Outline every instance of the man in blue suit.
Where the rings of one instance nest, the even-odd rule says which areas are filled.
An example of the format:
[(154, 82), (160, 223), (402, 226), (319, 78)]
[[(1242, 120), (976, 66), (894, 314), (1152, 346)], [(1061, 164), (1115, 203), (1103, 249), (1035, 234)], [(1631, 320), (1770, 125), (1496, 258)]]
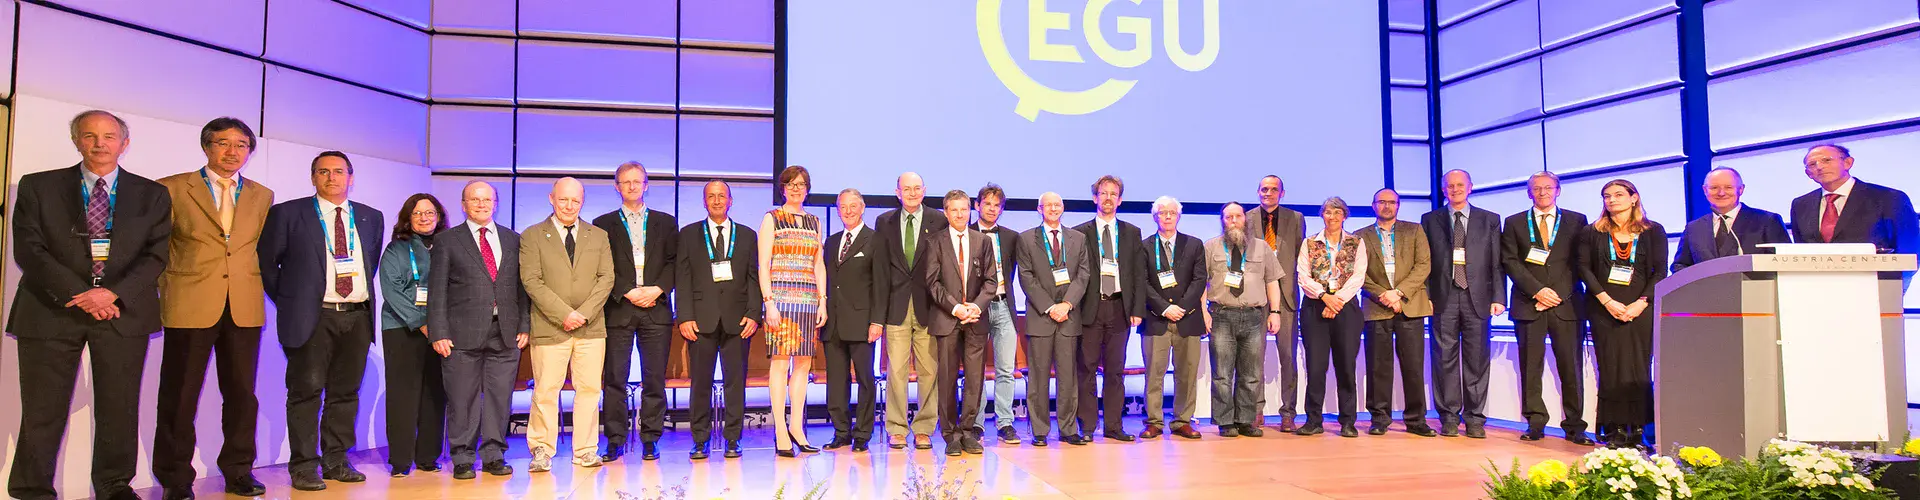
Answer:
[(334, 150), (320, 153), (311, 163), (310, 172), (316, 195), (274, 205), (269, 210), (259, 242), (261, 277), (267, 294), (276, 305), (278, 337), (286, 355), (287, 417), (291, 455), (289, 469), (293, 488), (307, 492), (326, 489), (325, 479), (356, 484), (366, 479), (346, 462), (346, 452), (353, 447), (360, 388), (374, 332), (373, 278), (383, 244), (384, 217), (377, 209), (348, 199), (354, 172), (347, 155)]
[(1759, 245), (1771, 243), (1788, 243), (1790, 238), (1780, 215), (1744, 205), (1740, 200), (1744, 192), (1744, 182), (1739, 173), (1731, 168), (1719, 167), (1709, 171), (1703, 189), (1713, 212), (1689, 222), (1684, 229), (1682, 241), (1670, 268), (1676, 272), (1693, 265), (1716, 258), (1747, 254), (1770, 253), (1770, 249), (1762, 249)]
[(1442, 186), (1448, 202), (1423, 216), (1421, 225), (1426, 231), (1432, 257), (1428, 289), (1434, 306), (1431, 350), (1434, 405), (1439, 414), (1441, 437), (1458, 436), (1458, 425), (1464, 423), (1467, 437), (1483, 439), (1490, 364), (1490, 318), (1506, 313), (1506, 297), (1501, 287), (1505, 282), (1500, 244), (1501, 220), (1495, 213), (1469, 204), (1472, 182), (1466, 171), (1455, 169), (1444, 174)]
[[(1811, 147), (1803, 158), (1806, 176), (1819, 184), (1819, 188), (1793, 200), (1791, 207), (1794, 240), (1798, 242), (1871, 243), (1882, 253), (1912, 254), (1920, 251), (1920, 220), (1916, 220), (1915, 209), (1909, 196), (1902, 191), (1858, 180), (1849, 173), (1855, 161), (1847, 148), (1832, 143)], [(1913, 275), (1903, 272), (1903, 282)]]

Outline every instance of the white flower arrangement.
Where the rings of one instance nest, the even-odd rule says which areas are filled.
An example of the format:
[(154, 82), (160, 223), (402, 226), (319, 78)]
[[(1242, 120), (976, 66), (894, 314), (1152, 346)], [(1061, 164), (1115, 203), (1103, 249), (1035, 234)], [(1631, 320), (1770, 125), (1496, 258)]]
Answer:
[(1793, 484), (1803, 489), (1819, 489), (1829, 487), (1837, 487), (1869, 492), (1875, 488), (1867, 477), (1855, 471), (1851, 458), (1842, 452), (1798, 442), (1774, 439), (1766, 446), (1763, 456), (1771, 456), (1790, 471)]
[(1650, 458), (1634, 449), (1599, 449), (1584, 455), (1580, 461), (1579, 472), (1602, 479), (1608, 493), (1624, 498), (1648, 498), (1658, 500), (1667, 500), (1692, 498), (1693, 494), (1685, 479), (1685, 475), (1672, 458), (1663, 456)]

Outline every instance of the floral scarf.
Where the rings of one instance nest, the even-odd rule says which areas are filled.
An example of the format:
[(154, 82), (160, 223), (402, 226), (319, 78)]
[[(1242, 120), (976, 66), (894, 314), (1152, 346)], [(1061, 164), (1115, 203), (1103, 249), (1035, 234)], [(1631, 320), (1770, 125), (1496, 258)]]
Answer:
[(1328, 246), (1323, 233), (1308, 241), (1309, 267), (1313, 275), (1327, 290), (1336, 290), (1336, 283), (1344, 283), (1353, 273), (1353, 266), (1357, 256), (1356, 252), (1359, 246), (1359, 239), (1350, 233), (1343, 232), (1337, 254), (1330, 260), (1328, 254)]

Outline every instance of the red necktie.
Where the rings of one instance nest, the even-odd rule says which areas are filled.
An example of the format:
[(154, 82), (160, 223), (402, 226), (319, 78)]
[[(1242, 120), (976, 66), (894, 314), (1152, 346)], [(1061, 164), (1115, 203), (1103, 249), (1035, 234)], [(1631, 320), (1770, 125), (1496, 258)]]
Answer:
[[(341, 207), (336, 207), (335, 219), (333, 223), (333, 256), (336, 260), (348, 257), (348, 241), (342, 215), (344, 211)], [(339, 274), (336, 270), (335, 275), (335, 291), (343, 298), (351, 296), (353, 289), (353, 279), (350, 275)]]
[(490, 280), (497, 280), (497, 263), (493, 253), (492, 247), (487, 238), (487, 228), (483, 227), (480, 230), (479, 245), (485, 267), (489, 275)]
[(1832, 242), (1837, 226), (1838, 214), (1839, 210), (1835, 202), (1840, 198), (1840, 194), (1830, 193), (1825, 195), (1825, 207), (1820, 219), (1820, 233), (1824, 242)]

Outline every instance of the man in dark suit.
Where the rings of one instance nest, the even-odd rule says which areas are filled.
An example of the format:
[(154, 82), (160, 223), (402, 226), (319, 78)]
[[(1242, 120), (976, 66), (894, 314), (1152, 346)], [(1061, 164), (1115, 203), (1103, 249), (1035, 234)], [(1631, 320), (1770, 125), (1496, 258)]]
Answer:
[[(1245, 213), (1245, 232), (1252, 237), (1260, 239), (1273, 249), (1277, 260), (1288, 269), (1292, 269), (1305, 237), (1303, 214), (1279, 204), (1285, 195), (1284, 183), (1279, 176), (1269, 175), (1262, 178), (1258, 187), (1259, 207)], [(1290, 271), (1279, 278), (1280, 306), (1278, 313), (1282, 331), (1275, 333), (1275, 348), (1278, 358), (1277, 371), (1280, 401), (1279, 408), (1280, 432), (1291, 432), (1295, 430), (1296, 407), (1298, 395), (1298, 355), (1299, 337), (1297, 316), (1300, 303), (1297, 277)], [(1265, 392), (1257, 395), (1256, 408), (1265, 408)]]
[[(992, 385), (997, 436), (1003, 444), (1016, 445), (1021, 441), (1014, 427), (1014, 384), (1019, 336), (1014, 326), (1014, 313), (1016, 309), (1012, 303), (1013, 278), (1018, 268), (1016, 256), (1020, 232), (998, 224), (1004, 208), (1005, 193), (998, 185), (989, 183), (980, 190), (975, 199), (978, 205), (979, 219), (971, 228), (988, 236), (991, 242), (997, 279), (994, 298), (990, 301), (982, 321), (986, 326), (993, 359), (994, 381)], [(976, 418), (975, 427), (983, 431), (987, 412), (983, 409)], [(984, 401), (987, 387), (980, 387)]]
[[(1855, 161), (1847, 149), (1839, 145), (1823, 144), (1809, 149), (1803, 160), (1807, 177), (1819, 184), (1820, 188), (1792, 200), (1791, 210), (1794, 241), (1804, 243), (1872, 243), (1882, 253), (1910, 254), (1920, 252), (1920, 224), (1909, 196), (1902, 191), (1858, 180), (1849, 173)], [(1913, 272), (1900, 273), (1904, 283), (1910, 280)]]
[(1137, 276), (1142, 294), (1143, 328), (1140, 333), (1140, 350), (1146, 366), (1145, 396), (1146, 404), (1146, 425), (1139, 439), (1157, 439), (1164, 433), (1164, 413), (1165, 375), (1170, 354), (1174, 364), (1175, 419), (1169, 433), (1187, 439), (1198, 439), (1202, 436), (1192, 428), (1197, 398), (1195, 388), (1202, 347), (1199, 339), (1207, 333), (1203, 315), (1199, 313), (1208, 278), (1204, 257), (1204, 242), (1196, 237), (1177, 232), (1183, 208), (1178, 200), (1163, 195), (1152, 205), (1158, 233), (1142, 240), (1143, 252), (1152, 257), (1143, 258)]
[(366, 478), (347, 463), (346, 452), (353, 448), (361, 383), (374, 332), (374, 278), (386, 228), (381, 211), (347, 199), (353, 180), (353, 168), (345, 154), (327, 150), (314, 158), (309, 169), (317, 195), (274, 205), (268, 212), (259, 247), (263, 285), (276, 307), (278, 336), (287, 357), (287, 421), (291, 451), (289, 470), (294, 489), (315, 492), (326, 487), (324, 479), (357, 484)]
[[(1118, 220), (1117, 211), (1125, 187), (1119, 178), (1110, 175), (1099, 178), (1093, 185), (1092, 193), (1099, 208), (1096, 218), (1074, 228), (1086, 236), (1095, 271), (1081, 305), (1083, 330), (1079, 342), (1078, 390), (1079, 404), (1077, 415), (1081, 429), (1087, 434), (1098, 424), (1104, 427), (1103, 437), (1117, 441), (1130, 442), (1135, 438), (1126, 432), (1122, 420), (1125, 394), (1124, 377), (1128, 332), (1142, 322), (1141, 303), (1143, 281), (1131, 275), (1140, 271), (1140, 230), (1130, 223)], [(1096, 401), (1095, 390), (1096, 383), (1101, 387)]]
[(1719, 167), (1708, 172), (1703, 188), (1712, 212), (1688, 223), (1683, 231), (1682, 240), (1671, 267), (1676, 272), (1698, 263), (1717, 258), (1747, 254), (1770, 253), (1771, 249), (1758, 246), (1770, 243), (1787, 243), (1791, 241), (1781, 217), (1777, 214), (1744, 205), (1740, 200), (1744, 192), (1744, 183), (1739, 173), (1731, 168)]
[(1574, 260), (1582, 251), (1579, 234), (1587, 224), (1586, 215), (1556, 206), (1561, 187), (1557, 175), (1542, 170), (1531, 175), (1528, 185), (1533, 208), (1505, 219), (1501, 252), (1504, 269), (1512, 281), (1512, 297), (1523, 298), (1510, 313), (1520, 340), (1523, 415), (1529, 425), (1521, 440), (1536, 441), (1542, 439), (1549, 414), (1542, 395), (1546, 342), (1550, 337), (1558, 378), (1562, 412), (1561, 426), (1568, 440), (1582, 446), (1592, 445), (1583, 419), (1584, 393), (1582, 364), (1585, 338), (1579, 298), (1585, 293), (1576, 275)]
[(1425, 383), (1424, 320), (1432, 315), (1433, 308), (1427, 289), (1427, 280), (1431, 270), (1431, 251), (1421, 226), (1397, 219), (1401, 201), (1398, 192), (1388, 187), (1375, 192), (1373, 202), (1377, 221), (1355, 233), (1368, 251), (1366, 277), (1362, 287), (1367, 297), (1362, 306), (1366, 322), (1365, 343), (1367, 374), (1367, 405), (1371, 418), (1370, 435), (1384, 435), (1391, 424), (1392, 392), (1395, 362), (1397, 357), (1405, 406), (1401, 417), (1407, 432), (1424, 437), (1437, 436), (1426, 420), (1427, 394)]
[(1025, 333), (1029, 369), (1026, 386), (1030, 411), (1028, 417), (1033, 446), (1046, 446), (1051, 414), (1048, 396), (1058, 386), (1056, 406), (1059, 410), (1060, 440), (1069, 444), (1084, 445), (1088, 442), (1081, 436), (1072, 413), (1078, 407), (1075, 374), (1076, 339), (1081, 335), (1081, 312), (1078, 307), (1087, 291), (1091, 270), (1083, 234), (1060, 227), (1065, 204), (1059, 194), (1048, 192), (1039, 197), (1038, 209), (1043, 224), (1021, 234), (1018, 253), (1020, 282), (1028, 302)]
[(925, 324), (931, 299), (923, 279), (926, 273), (926, 241), (945, 228), (947, 223), (934, 208), (924, 206), (924, 186), (919, 175), (909, 172), (897, 178), (896, 194), (903, 208), (885, 212), (876, 220), (875, 230), (882, 243), (881, 250), (890, 267), (881, 280), (889, 294), (885, 302), (884, 333), (889, 379), (884, 397), (889, 448), (900, 449), (907, 445), (910, 431), (915, 449), (931, 449), (931, 435), (937, 423), (938, 401), (929, 397), (935, 393), (929, 377), (920, 377), (916, 384), (916, 392), (922, 399), (918, 411), (909, 422), (908, 411), (907, 373), (931, 374), (940, 372), (932, 337)]
[(638, 346), (641, 366), (641, 391), (639, 405), (639, 421), (642, 460), (658, 460), (657, 442), (663, 433), (666, 402), (665, 371), (670, 346), (673, 312), (667, 295), (674, 289), (674, 267), (677, 257), (677, 221), (673, 216), (646, 207), (644, 199), (649, 181), (645, 167), (637, 162), (625, 162), (616, 169), (616, 188), (622, 199), (622, 207), (597, 217), (592, 223), (608, 233), (615, 269), (615, 291), (621, 293), (606, 303), (608, 339), (603, 376), (605, 398), (601, 418), (607, 445), (602, 461), (616, 461), (624, 454), (632, 426), (629, 419), (631, 354)]
[[(980, 408), (981, 394), (977, 389), (983, 383), (988, 332), (982, 319), (997, 290), (997, 274), (993, 268), (992, 246), (988, 236), (968, 228), (971, 211), (970, 199), (962, 190), (952, 190), (942, 199), (948, 230), (927, 241), (933, 250), (926, 255), (930, 262), (925, 278), (932, 300), (927, 325), (935, 340), (939, 367), (936, 392), (939, 399), (942, 436), (948, 456), (957, 456), (962, 452), (978, 455), (984, 451), (979, 442), (979, 430), (973, 424)], [(960, 373), (964, 371), (966, 392), (956, 397)]]
[(1485, 409), (1490, 365), (1490, 318), (1506, 312), (1506, 297), (1501, 285), (1504, 281), (1499, 240), (1501, 221), (1495, 213), (1468, 204), (1473, 185), (1466, 171), (1455, 169), (1443, 175), (1443, 189), (1449, 203), (1424, 215), (1422, 221), (1430, 247), (1431, 267), (1428, 289), (1435, 307), (1431, 348), (1433, 393), (1441, 425), (1440, 436), (1458, 436), (1458, 425), (1464, 421), (1468, 438), (1484, 438)]
[(522, 350), (530, 342), (530, 303), (520, 278), (520, 235), (495, 223), (496, 191), (487, 182), (471, 181), (462, 190), (462, 204), (467, 222), (442, 231), (431, 249), (427, 333), (435, 351), (445, 358), (443, 369), (449, 401), (448, 421), (449, 451), (454, 465), (453, 478), (463, 480), (476, 478), (474, 463), (478, 455), (487, 474), (507, 477), (514, 472), (504, 459), (511, 399)]
[[(828, 321), (821, 337), (826, 356), (828, 413), (835, 430), (835, 438), (824, 448), (830, 450), (850, 446), (854, 452), (867, 452), (874, 425), (876, 381), (874, 372), (874, 345), (884, 334), (882, 322), (887, 292), (879, 281), (889, 270), (874, 230), (864, 227), (864, 202), (858, 190), (846, 189), (838, 195), (838, 212), (846, 229), (831, 236), (826, 247)], [(851, 419), (847, 412), (850, 401), (849, 378), (854, 378), (859, 386), (859, 402)]]
[[(52, 499), (59, 495), (53, 485), (62, 441), (65, 437), (83, 349), (88, 352), (93, 392), (93, 497), (108, 499), (138, 499), (127, 484), (134, 477), (139, 449), (139, 393), (150, 335), (161, 329), (157, 281), (169, 262), (170, 197), (163, 185), (123, 170), (118, 163), (129, 142), (125, 122), (108, 112), (90, 109), (70, 121), (70, 136), (82, 159), (76, 166), (22, 176), (14, 206), (12, 251), (21, 273), (5, 331), (17, 339), (21, 421), (8, 487), (11, 497), (26, 499)], [(80, 492), (66, 492), (69, 497), (87, 496)]]
[(741, 457), (740, 438), (743, 429), (747, 343), (759, 328), (756, 318), (762, 317), (763, 304), (757, 278), (758, 246), (755, 232), (728, 219), (732, 202), (730, 186), (717, 180), (707, 183), (702, 193), (708, 217), (682, 228), (678, 240), (679, 246), (675, 282), (682, 289), (672, 297), (679, 315), (676, 329), (689, 342), (688, 361), (691, 374), (690, 417), (694, 445), (689, 457), (697, 461), (708, 458), (712, 421), (712, 390), (715, 368), (723, 369), (725, 458)]

